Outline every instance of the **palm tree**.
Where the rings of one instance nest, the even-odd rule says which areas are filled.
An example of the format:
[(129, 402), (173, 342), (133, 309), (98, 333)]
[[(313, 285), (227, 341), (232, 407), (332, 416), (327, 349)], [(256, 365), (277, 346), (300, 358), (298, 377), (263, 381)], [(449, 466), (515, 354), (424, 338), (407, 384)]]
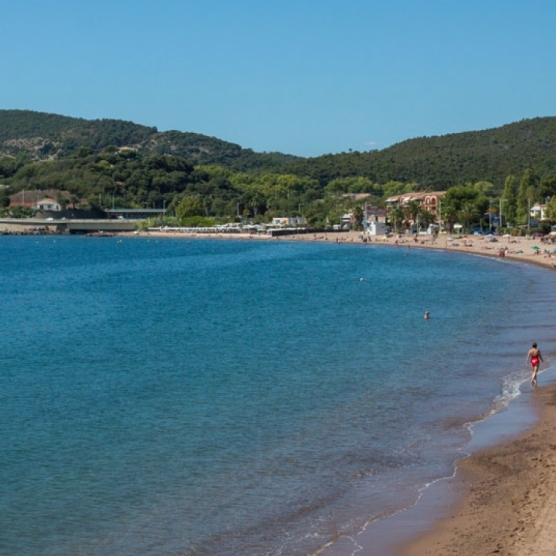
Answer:
[(405, 213), (403, 209), (400, 205), (396, 205), (391, 211), (389, 215), (389, 220), (394, 226), (394, 230), (397, 234), (399, 224), (403, 223), (405, 217)]
[(356, 231), (357, 230), (361, 230), (364, 217), (364, 213), (362, 207), (358, 205), (354, 207), (353, 212), (353, 218), (355, 222)]
[(464, 204), (459, 212), (459, 216), (463, 222), (465, 230), (468, 231), (471, 229), (471, 224), (479, 219), (479, 212), (476, 206), (472, 202), (468, 202)]
[(405, 206), (404, 211), (406, 215), (408, 220), (412, 222), (417, 227), (417, 222), (421, 208), (420, 204), (416, 201), (412, 201)]
[[(447, 203), (442, 205), (442, 220), (446, 229), (451, 232), (456, 221), (458, 213), (452, 203)], [(439, 225), (441, 224), (439, 221)]]
[(424, 209), (420, 209), (420, 210), (417, 217), (418, 218), (418, 222), (422, 224), (426, 227), (430, 226), (429, 225), (434, 223), (436, 219), (434, 215), (430, 212)]

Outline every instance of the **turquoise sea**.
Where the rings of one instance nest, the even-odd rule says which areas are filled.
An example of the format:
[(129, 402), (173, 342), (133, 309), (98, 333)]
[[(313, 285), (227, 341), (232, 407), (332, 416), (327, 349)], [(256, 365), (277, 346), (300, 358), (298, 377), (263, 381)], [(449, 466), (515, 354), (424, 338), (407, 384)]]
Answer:
[[(548, 361), (555, 350), (556, 273), (508, 261), (443, 252), (373, 245), (256, 241), (36, 236), (0, 238), (0, 555), (59, 556), (309, 556), (333, 549), (336, 554), (352, 554), (359, 535), (370, 522), (388, 528), (390, 517), (416, 504), (425, 486), (454, 473), (454, 462), (465, 453), (474, 423), (504, 409), (513, 398), (530, 396), (525, 356), (532, 341), (537, 341)], [(372, 542), (359, 553), (374, 554)]]

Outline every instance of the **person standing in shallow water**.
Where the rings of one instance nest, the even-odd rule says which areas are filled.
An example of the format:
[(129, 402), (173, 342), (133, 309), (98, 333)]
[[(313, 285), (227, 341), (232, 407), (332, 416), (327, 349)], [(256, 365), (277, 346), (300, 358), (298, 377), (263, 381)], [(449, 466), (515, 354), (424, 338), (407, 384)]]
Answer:
[(527, 363), (532, 365), (532, 375), (531, 384), (536, 387), (537, 384), (537, 376), (540, 362), (544, 361), (541, 353), (537, 346), (537, 343), (533, 343), (532, 346), (527, 355)]

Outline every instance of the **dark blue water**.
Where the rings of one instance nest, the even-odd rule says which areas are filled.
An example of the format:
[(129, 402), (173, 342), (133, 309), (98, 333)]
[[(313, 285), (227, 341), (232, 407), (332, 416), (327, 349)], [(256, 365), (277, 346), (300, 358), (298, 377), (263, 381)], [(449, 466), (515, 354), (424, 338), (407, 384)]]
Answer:
[(367, 522), (384, 518), (414, 504), (423, 485), (453, 473), (453, 465), (469, 440), (469, 424), (507, 405), (528, 373), (523, 361), (532, 341), (537, 340), (546, 355), (556, 347), (548, 329), (555, 317), (555, 274), (499, 260), (381, 246), (126, 238), (4, 237), (0, 239), (0, 354), (0, 554), (113, 556), (311, 554), (335, 540), (356, 535)]

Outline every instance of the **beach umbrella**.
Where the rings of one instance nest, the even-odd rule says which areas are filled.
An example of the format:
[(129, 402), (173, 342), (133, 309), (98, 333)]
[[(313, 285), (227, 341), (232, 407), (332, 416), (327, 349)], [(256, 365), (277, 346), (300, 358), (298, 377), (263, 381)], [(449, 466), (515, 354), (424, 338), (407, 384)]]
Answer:
[(531, 249), (537, 250), (541, 250), (540, 249), (539, 247), (535, 245), (536, 246), (532, 246)]
[(512, 237), (511, 234), (504, 234), (503, 237), (506, 238), (510, 238)]

